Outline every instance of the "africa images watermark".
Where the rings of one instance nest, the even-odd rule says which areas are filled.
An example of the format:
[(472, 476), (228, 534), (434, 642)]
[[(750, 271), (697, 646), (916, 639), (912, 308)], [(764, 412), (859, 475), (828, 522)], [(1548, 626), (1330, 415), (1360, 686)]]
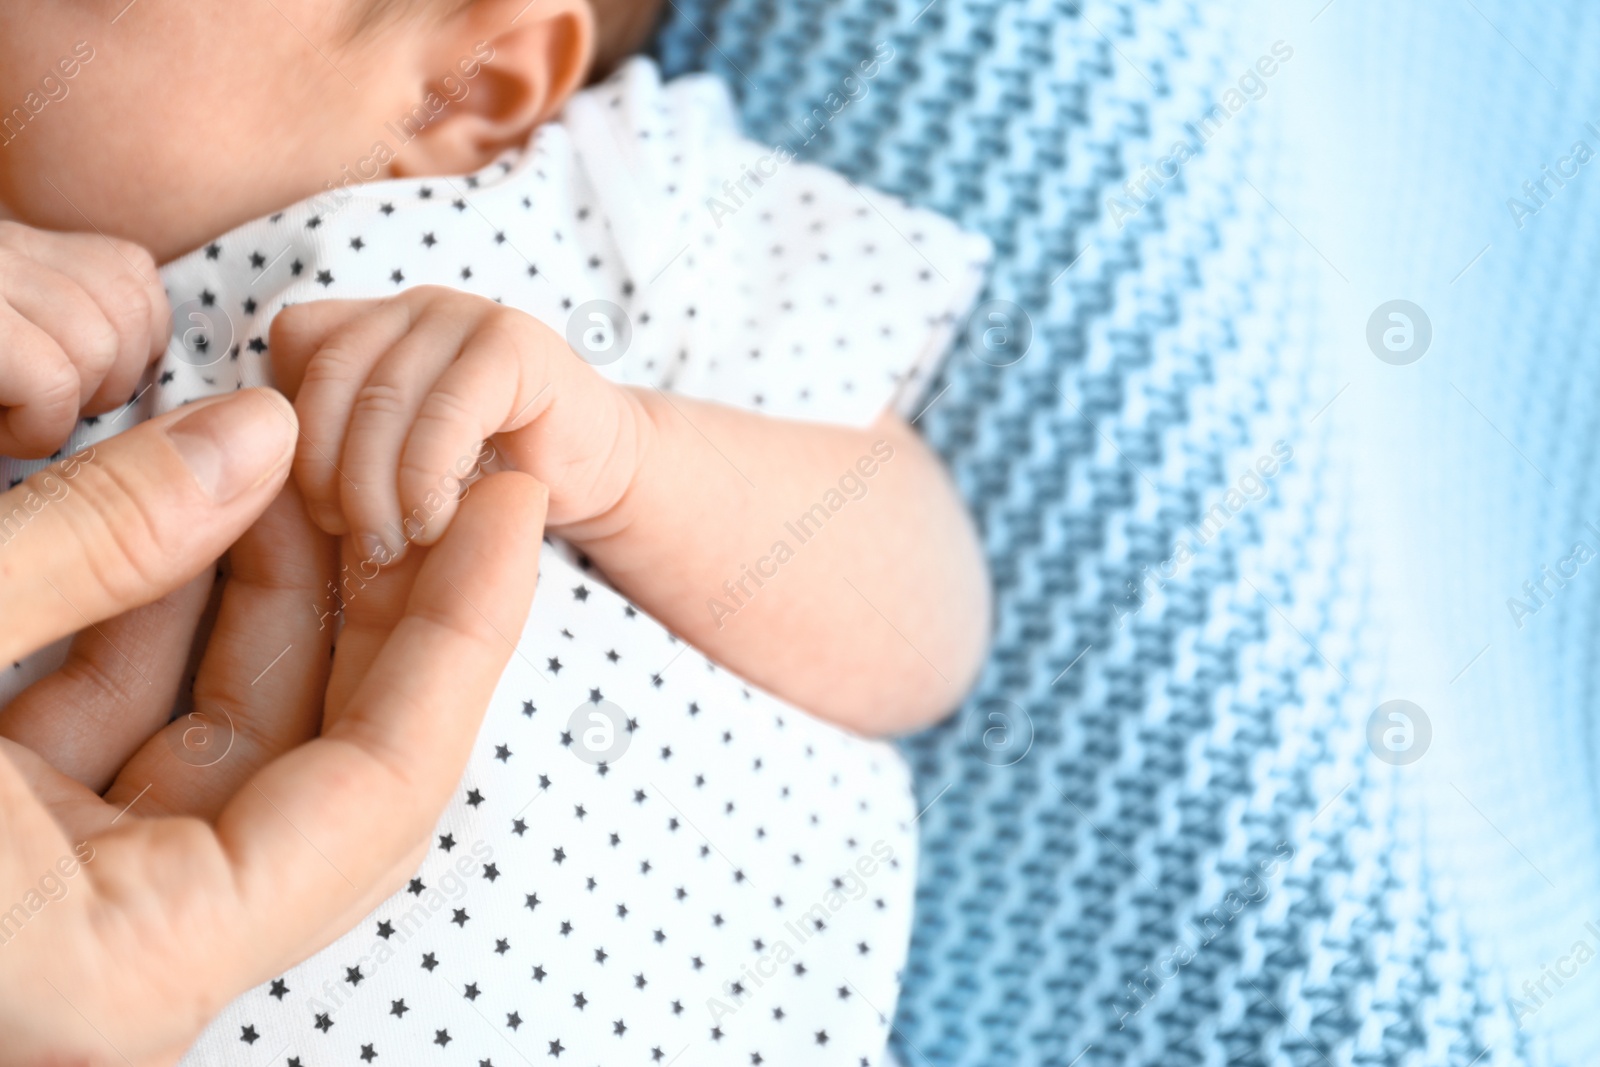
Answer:
[[(388, 522), (385, 531), (393, 541), (411, 542), (426, 529), (428, 522), (442, 510), (448, 502), (462, 500), (485, 472), (485, 467), (498, 456), (491, 442), (484, 439), (477, 451), (463, 455), (441, 478), (437, 487), (426, 494), (420, 504), (398, 523)], [(363, 546), (361, 558), (354, 566), (342, 563), (338, 579), (327, 582), (327, 593), (320, 603), (313, 604), (321, 630), (379, 574), (383, 566), (395, 558), (398, 552), (381, 543), (374, 546)]]
[(1294, 457), (1293, 447), (1280, 439), (1227, 489), (1222, 498), (1211, 505), (1189, 529), (1194, 538), (1178, 538), (1170, 555), (1157, 565), (1145, 564), (1137, 578), (1125, 582), (1126, 597), (1111, 602), (1118, 629), (1124, 620), (1137, 614), (1156, 591), (1162, 589), (1250, 504), (1264, 499), (1270, 494), (1270, 482)]
[(1119, 195), (1108, 195), (1105, 204), (1107, 215), (1120, 231), (1132, 217), (1156, 200), (1168, 182), (1174, 180), (1189, 161), (1203, 152), (1207, 144), (1249, 103), (1262, 99), (1268, 93), (1268, 81), (1295, 54), (1292, 47), (1281, 39), (1270, 45), (1270, 54), (1262, 54), (1210, 108), (1184, 126), (1189, 136), (1173, 142), (1167, 155), (1144, 167), (1125, 182)]
[(42, 76), (36, 88), (30, 89), (19, 103), (0, 116), (0, 147), (10, 146), (50, 104), (64, 101), (70, 93), (70, 83), (95, 56), (95, 49), (86, 41), (79, 41), (74, 45), (70, 55), (60, 57), (53, 68)]
[(95, 456), (95, 449), (91, 446), (65, 458), (53, 467), (45, 469), (31, 483), (25, 482), (20, 485), (21, 495), (9, 511), (0, 510), (0, 548), (7, 546), (41, 513), (51, 504), (65, 499), (71, 492), (70, 483)]
[[(1579, 139), (1572, 144), (1567, 154), (1558, 158), (1553, 169), (1549, 164), (1540, 164), (1540, 176), (1522, 182), (1521, 191), (1525, 198), (1513, 196), (1507, 198), (1506, 207), (1518, 230), (1525, 228), (1527, 219), (1537, 214), (1551, 203), (1566, 185), (1578, 177), (1582, 167), (1595, 158), (1596, 152), (1587, 141)], [(1591, 121), (1585, 123), (1585, 130), (1600, 143), (1600, 127)]]
[[(1595, 958), (1600, 941), (1600, 928), (1593, 920), (1584, 924), (1584, 932), (1589, 936), (1576, 940), (1567, 954), (1543, 966), (1539, 978), (1523, 981), (1521, 988), (1522, 998), (1511, 994), (1508, 1005), (1513, 1012), (1518, 1029), (1523, 1029), (1523, 1019), (1537, 1014), (1570, 981), (1577, 977), (1580, 969)], [(1555, 989), (1549, 988), (1552, 981)]]
[(717, 1026), (722, 1019), (736, 1013), (797, 954), (797, 948), (824, 931), (829, 920), (849, 904), (864, 898), (868, 890), (867, 882), (884, 866), (896, 862), (893, 847), (880, 839), (870, 846), (870, 855), (863, 853), (843, 875), (834, 879), (834, 889), (783, 926), (790, 938), (779, 938), (770, 947), (759, 941), (755, 944), (762, 955), (742, 968), (739, 977), (725, 981), (721, 989), (728, 1000), (708, 996), (706, 1006), (713, 1026)]
[(1578, 575), (1583, 566), (1600, 554), (1593, 545), (1600, 545), (1600, 528), (1592, 521), (1587, 521), (1584, 526), (1595, 538), (1593, 544), (1580, 539), (1574, 541), (1569, 551), (1557, 560), (1553, 569), (1550, 564), (1543, 564), (1536, 578), (1524, 582), (1521, 591), (1523, 597), (1508, 597), (1506, 603), (1507, 610), (1517, 630), (1523, 629), (1529, 616), (1535, 615), (1552, 602)]
[(1115, 1000), (1109, 1005), (1115, 1014), (1117, 1030), (1124, 1029), (1127, 1021), (1148, 1006), (1168, 983), (1203, 950), (1226, 932), (1234, 920), (1249, 907), (1265, 900), (1271, 891), (1266, 881), (1277, 871), (1279, 863), (1293, 860), (1295, 848), (1285, 840), (1274, 845), (1272, 856), (1261, 860), (1255, 865), (1260, 874), (1250, 870), (1240, 879), (1237, 888), (1228, 890), (1215, 906), (1188, 919), (1185, 930), (1168, 955), (1145, 966), (1137, 985), (1134, 979), (1127, 980), (1127, 1007), (1120, 1007)]
[(819, 106), (813, 107), (798, 124), (791, 118), (784, 123), (799, 141), (780, 141), (772, 146), (771, 151), (751, 163), (743, 164), (739, 178), (723, 182), (722, 197), (708, 197), (704, 205), (717, 228), (721, 228), (724, 219), (731, 216), (751, 200), (764, 185), (776, 176), (781, 168), (794, 160), (799, 151), (815, 140), (846, 107), (864, 98), (869, 92), (869, 83), (895, 55), (894, 46), (885, 40), (876, 43), (871, 57), (856, 64), (861, 77), (851, 74), (841, 79), (838, 88), (825, 94)]
[(325, 180), (324, 190), (309, 201), (319, 222), (339, 212), (354, 195), (350, 187), (372, 182), (384, 177), (386, 166), (398, 157), (400, 151), (422, 134), (449, 106), (463, 102), (472, 91), (470, 83), (495, 56), (494, 47), (485, 41), (475, 43), (472, 55), (460, 58), (451, 70), (437, 80), (438, 89), (431, 89), (424, 97), (396, 119), (384, 123), (384, 136), (374, 141), (367, 153), (353, 164), (341, 165), (339, 177)]
[(0, 949), (10, 943), (34, 917), (51, 903), (63, 900), (70, 891), (70, 880), (95, 858), (95, 849), (86, 841), (77, 844), (71, 853), (61, 856), (22, 897), (22, 899), (0, 914)]
[(767, 582), (777, 577), (781, 567), (795, 557), (797, 547), (803, 546), (818, 534), (830, 519), (852, 502), (862, 500), (869, 493), (868, 481), (894, 457), (894, 449), (887, 441), (880, 439), (872, 443), (870, 455), (863, 455), (822, 495), (822, 499), (794, 519), (783, 524), (785, 531), (796, 541), (793, 547), (786, 538), (775, 541), (767, 554), (758, 558), (753, 565), (742, 564), (738, 577), (724, 582), (722, 591), (727, 600), (714, 596), (707, 599), (706, 606), (717, 629), (751, 602)]

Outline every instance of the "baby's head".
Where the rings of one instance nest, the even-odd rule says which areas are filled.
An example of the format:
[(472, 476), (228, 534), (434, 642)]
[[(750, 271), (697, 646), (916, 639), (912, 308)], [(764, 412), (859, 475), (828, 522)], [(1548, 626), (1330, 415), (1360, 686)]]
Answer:
[(658, 0), (131, 0), (0, 0), (0, 216), (49, 230), (97, 231), (142, 243), (164, 262), (243, 222), (350, 180), (463, 173), (479, 168), (557, 112), (574, 90), (639, 46), (654, 21)]

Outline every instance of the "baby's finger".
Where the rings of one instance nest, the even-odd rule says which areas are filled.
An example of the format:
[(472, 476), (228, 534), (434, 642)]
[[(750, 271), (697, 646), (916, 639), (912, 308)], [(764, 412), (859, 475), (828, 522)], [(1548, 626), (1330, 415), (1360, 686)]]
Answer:
[(169, 330), (169, 303), (152, 254), (135, 243), (94, 234), (60, 234), (29, 231), (23, 243), (28, 256), (74, 280), (97, 305), (116, 338), (112, 359), (96, 381), (97, 388), (83, 398), (85, 414), (99, 414), (126, 401), (146, 367), (166, 350)]
[(313, 520), (327, 533), (338, 535), (349, 529), (340, 507), (341, 484), (351, 476), (343, 469), (340, 456), (355, 399), (380, 359), (411, 327), (411, 311), (402, 301), (379, 303), (365, 302), (323, 302), (287, 309), (274, 320), (271, 345), (275, 372), (287, 375), (294, 390), (302, 435), (297, 445), (294, 474)]
[(401, 514), (397, 483), (397, 471), (405, 441), (431, 389), (460, 351), (475, 320), (452, 312), (443, 302), (424, 311), (409, 332), (382, 359), (356, 395), (339, 460), (349, 480), (341, 483), (342, 510), (361, 550), (382, 563), (403, 551), (409, 537), (419, 531), (423, 515)]
[(498, 326), (488, 326), (469, 339), (461, 357), (444, 370), (425, 399), (405, 441), (398, 465), (397, 485), (401, 512), (414, 520), (409, 539), (423, 545), (432, 544), (448, 525), (458, 507), (463, 481), (478, 471), (484, 440), (505, 428), (514, 417), (524, 415), (549, 395), (549, 381), (539, 372), (546, 369), (538, 358), (525, 367), (520, 346), (507, 340)]
[(11, 308), (0, 306), (0, 410), (0, 453), (27, 459), (52, 455), (68, 438), (78, 418), (79, 377), (66, 353), (49, 334)]
[(13, 309), (53, 339), (66, 355), (75, 370), (79, 385), (77, 403), (80, 408), (96, 393), (101, 383), (118, 358), (119, 339), (117, 331), (88, 292), (75, 280), (60, 272), (35, 262), (26, 262), (25, 269), (10, 269), (12, 261), (0, 261), (0, 290)]

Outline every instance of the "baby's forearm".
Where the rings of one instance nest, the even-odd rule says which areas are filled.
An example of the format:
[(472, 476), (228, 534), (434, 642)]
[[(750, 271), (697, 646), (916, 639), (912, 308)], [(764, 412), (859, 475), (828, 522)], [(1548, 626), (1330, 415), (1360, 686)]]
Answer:
[(972, 526), (938, 460), (901, 419), (886, 415), (867, 431), (783, 420), (649, 390), (628, 390), (635, 416), (633, 479), (617, 504), (595, 519), (553, 530), (583, 550), (626, 595), (715, 660), (798, 706), (862, 733), (901, 733), (929, 724), (957, 705), (980, 666), (990, 626), (987, 577)]

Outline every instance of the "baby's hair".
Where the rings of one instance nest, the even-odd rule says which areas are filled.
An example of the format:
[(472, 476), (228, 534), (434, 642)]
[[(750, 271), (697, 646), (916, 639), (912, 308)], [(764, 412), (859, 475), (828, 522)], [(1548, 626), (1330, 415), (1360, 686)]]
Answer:
[[(604, 77), (623, 59), (639, 48), (653, 27), (662, 0), (588, 0), (595, 13), (597, 30), (596, 51), (590, 75), (591, 81)], [(426, 15), (442, 21), (470, 7), (475, 0), (358, 0), (350, 34), (353, 39), (408, 18)]]

